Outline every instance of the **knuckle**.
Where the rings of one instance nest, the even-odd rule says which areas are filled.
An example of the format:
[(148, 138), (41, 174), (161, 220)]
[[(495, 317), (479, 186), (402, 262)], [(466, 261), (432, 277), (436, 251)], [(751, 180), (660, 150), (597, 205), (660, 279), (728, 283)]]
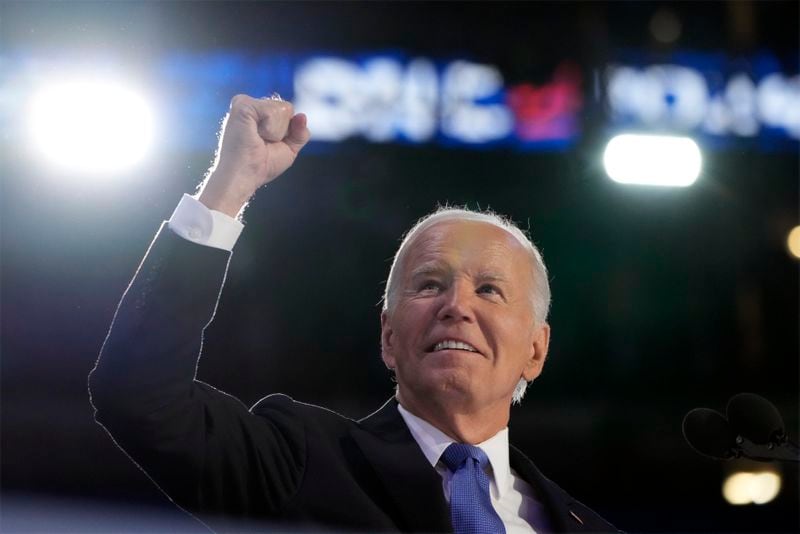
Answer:
[(240, 108), (247, 103), (247, 101), (251, 98), (244, 94), (238, 94), (233, 96), (230, 102), (230, 106), (231, 110)]

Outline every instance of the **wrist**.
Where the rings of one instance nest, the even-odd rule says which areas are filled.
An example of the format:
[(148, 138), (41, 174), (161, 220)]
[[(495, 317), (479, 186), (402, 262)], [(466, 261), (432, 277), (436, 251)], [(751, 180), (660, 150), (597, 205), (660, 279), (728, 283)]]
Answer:
[(222, 177), (216, 169), (211, 174), (205, 183), (197, 199), (208, 208), (225, 214), (233, 218), (237, 217), (256, 192), (248, 187), (242, 187), (241, 183), (229, 177)]

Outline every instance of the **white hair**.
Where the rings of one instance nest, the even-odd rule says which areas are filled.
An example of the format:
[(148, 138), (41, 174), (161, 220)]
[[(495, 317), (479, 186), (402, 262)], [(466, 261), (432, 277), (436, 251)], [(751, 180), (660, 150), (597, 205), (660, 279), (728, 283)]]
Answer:
[[(418, 236), (427, 229), (438, 223), (457, 221), (474, 221), (488, 223), (503, 229), (515, 237), (528, 253), (531, 259), (532, 291), (531, 298), (536, 324), (545, 324), (549, 312), (551, 297), (547, 270), (540, 252), (526, 233), (522, 230), (510, 219), (489, 210), (474, 211), (465, 207), (459, 208), (444, 206), (421, 218), (404, 236), (392, 262), (383, 298), (383, 310), (391, 313), (395, 304), (398, 286), (407, 253)], [(512, 396), (512, 403), (519, 404), (524, 396), (528, 383), (521, 378)]]

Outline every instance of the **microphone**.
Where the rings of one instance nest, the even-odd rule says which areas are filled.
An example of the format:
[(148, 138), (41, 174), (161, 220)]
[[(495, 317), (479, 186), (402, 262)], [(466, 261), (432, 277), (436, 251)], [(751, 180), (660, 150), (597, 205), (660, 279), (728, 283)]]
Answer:
[(730, 459), (736, 456), (736, 436), (725, 417), (717, 411), (706, 408), (694, 408), (683, 419), (683, 434), (690, 446), (700, 453), (713, 458)]
[(766, 399), (751, 393), (740, 393), (730, 399), (727, 406), (727, 419), (718, 412), (707, 408), (697, 408), (690, 411), (683, 419), (683, 434), (690, 446), (703, 455), (719, 459), (729, 459), (743, 457), (758, 461), (771, 461), (775, 460), (800, 462), (800, 448), (789, 440), (780, 414), (775, 406)]

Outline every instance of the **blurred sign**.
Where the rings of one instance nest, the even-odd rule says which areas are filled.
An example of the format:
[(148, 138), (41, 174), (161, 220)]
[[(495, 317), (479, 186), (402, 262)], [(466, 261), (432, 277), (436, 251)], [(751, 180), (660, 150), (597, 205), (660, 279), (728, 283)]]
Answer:
[(506, 87), (501, 72), (493, 65), (457, 60), (438, 66), (428, 58), (415, 58), (408, 61), (386, 56), (375, 56), (359, 61), (336, 57), (312, 58), (300, 64), (295, 74), (294, 97), (295, 107), (311, 116), (315, 140), (337, 141), (360, 135), (373, 142), (403, 141), (416, 143), (434, 141), (471, 145), (494, 144), (498, 143), (531, 146), (541, 143), (568, 143), (576, 139), (580, 98), (580, 81), (577, 69), (564, 66), (557, 72), (552, 81), (538, 86), (528, 84)]
[(679, 54), (670, 62), (650, 64), (637, 59), (609, 66), (606, 71), (606, 92), (611, 115), (611, 127), (635, 127), (647, 131), (675, 131), (683, 133), (697, 133), (720, 141), (760, 137), (768, 142), (800, 138), (800, 75), (786, 75), (774, 57), (764, 54), (745, 60), (732, 60), (721, 54)]

